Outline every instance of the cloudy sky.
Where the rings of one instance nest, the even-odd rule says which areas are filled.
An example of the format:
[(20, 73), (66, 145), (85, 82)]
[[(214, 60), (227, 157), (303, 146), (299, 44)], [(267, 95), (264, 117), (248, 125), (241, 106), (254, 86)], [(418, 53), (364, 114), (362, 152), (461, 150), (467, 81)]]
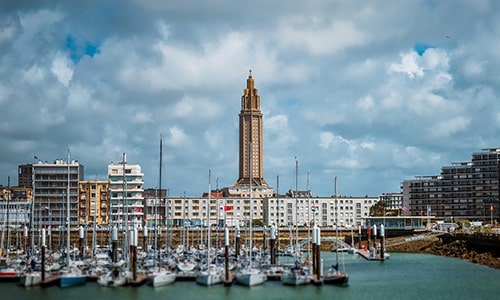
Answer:
[(371, 1), (332, 0), (282, 1), (187, 0), (33, 1), (3, 0), (0, 6), (0, 184), (17, 184), (17, 165), (33, 162), (34, 155), (50, 162), (67, 154), (84, 165), (86, 179), (106, 179), (108, 162), (120, 162), (124, 151), (129, 163), (141, 164), (146, 187), (157, 187), (159, 183), (159, 139), (163, 137), (163, 186), (170, 190), (170, 195), (198, 196), (208, 189), (208, 169), (212, 174), (212, 188), (230, 186), (238, 179), (238, 117), (241, 97), (250, 68), (260, 95), (264, 126), (265, 180), (282, 193), (295, 186), (295, 162), (297, 158), (299, 189), (311, 188), (313, 195), (328, 196), (334, 193), (334, 176), (338, 177), (339, 195), (376, 196), (384, 192), (399, 192), (401, 181), (421, 175), (437, 175), (442, 166), (461, 161), (470, 161), (472, 152), (500, 146), (500, 2), (483, 0)]

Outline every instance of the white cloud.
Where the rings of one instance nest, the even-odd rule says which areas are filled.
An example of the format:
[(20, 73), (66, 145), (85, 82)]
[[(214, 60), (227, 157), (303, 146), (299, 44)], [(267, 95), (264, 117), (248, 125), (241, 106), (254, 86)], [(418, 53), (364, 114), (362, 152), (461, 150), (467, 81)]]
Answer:
[(188, 147), (191, 143), (190, 139), (185, 133), (182, 129), (176, 126), (172, 126), (174, 127), (169, 128), (165, 140), (165, 144), (171, 147), (182, 149), (184, 147)]
[(35, 65), (33, 65), (27, 70), (23, 72), (24, 78), (27, 82), (31, 84), (35, 84), (40, 82), (44, 79), (46, 75), (46, 71), (40, 67)]
[(67, 87), (72, 78), (73, 74), (73, 63), (65, 56), (61, 54), (59, 54), (53, 59), (51, 70), (56, 77), (60, 83)]
[(410, 78), (421, 77), (424, 75), (424, 71), (422, 67), (418, 63), (418, 59), (420, 56), (415, 52), (409, 52), (411, 53), (401, 54), (401, 62), (397, 64), (391, 64), (389, 68), (389, 72), (404, 73)]
[(337, 20), (324, 20), (320, 18), (311, 18), (298, 17), (294, 18), (289, 18), (281, 21), (278, 37), (282, 48), (292, 48), (303, 49), (314, 55), (332, 55), (339, 51), (344, 50), (350, 47), (362, 45), (365, 40), (363, 33), (357, 29), (353, 21)]
[[(264, 113), (263, 121), (265, 173), (269, 183), (277, 173), (288, 183), (285, 176), (293, 176), (293, 157), (300, 157), (302, 170), (311, 171), (314, 194), (327, 195), (332, 189), (331, 175), (342, 177), (342, 190), (357, 196), (398, 190), (402, 178), (425, 173), (437, 173), (452, 154), (465, 160), (478, 148), (498, 146), (500, 118), (498, 112), (500, 58), (497, 53), (500, 30), (495, 4), (486, 1), (479, 3), (437, 1), (430, 9), (427, 2), (395, 3), (380, 10), (382, 1), (303, 1), (291, 5), (286, 1), (268, 2), (263, 10), (262, 2), (236, 3), (224, 0), (220, 6), (199, 1), (191, 2), (137, 1), (124, 0), (119, 5), (109, 4), (114, 14), (103, 14), (101, 7), (83, 1), (77, 8), (63, 1), (23, 4), (21, 9), (3, 10), (0, 28), (0, 174), (15, 174), (18, 166), (36, 154), (50, 160), (71, 147), (76, 157), (85, 165), (87, 174), (105, 176), (107, 160), (120, 160), (122, 152), (127, 152), (129, 160), (142, 164), (146, 186), (156, 185), (157, 162), (153, 162), (159, 132), (164, 133), (169, 176), (168, 187), (174, 195), (184, 191), (196, 196), (206, 189), (205, 169), (215, 165), (224, 185), (233, 184), (238, 172), (238, 116), (242, 91), (246, 86), (248, 69), (252, 69)], [(70, 59), (75, 52), (86, 53), (86, 46), (98, 48), (95, 55), (84, 55), (76, 64)], [(413, 48), (416, 44), (431, 45), (420, 57)], [(66, 44), (70, 35), (76, 45)], [(458, 18), (448, 18), (451, 10)]]
[(462, 132), (467, 129), (471, 122), (469, 118), (462, 116), (457, 116), (452, 118), (441, 121), (436, 124), (429, 129), (428, 134), (436, 138), (448, 137), (455, 134)]
[(375, 107), (375, 105), (373, 97), (370, 95), (366, 95), (366, 96), (362, 98), (357, 101), (357, 107), (361, 109), (366, 111), (370, 110)]
[(9, 25), (2, 28), (0, 28), (0, 44), (7, 42), (12, 39), (15, 33), (16, 29), (13, 25)]

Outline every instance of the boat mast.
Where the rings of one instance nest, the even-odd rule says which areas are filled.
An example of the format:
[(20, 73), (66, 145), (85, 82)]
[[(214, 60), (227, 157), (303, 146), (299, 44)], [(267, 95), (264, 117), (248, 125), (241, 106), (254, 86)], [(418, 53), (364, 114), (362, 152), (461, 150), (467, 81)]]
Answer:
[(250, 206), (249, 227), (249, 242), (250, 268), (251, 266), (252, 257), (253, 245), (253, 221), (253, 211), (252, 206), (253, 208), (252, 201), (252, 182), (253, 178), (252, 167), (252, 142), (250, 142), (249, 145), (250, 150), (249, 153), (249, 161), (248, 159), (249, 167), (249, 201)]
[[(122, 233), (123, 237), (122, 254), (122, 259), (126, 261), (128, 261), (128, 226), (128, 214), (127, 191), (127, 182), (125, 166), (126, 162), (126, 156), (125, 151), (123, 154), (122, 165), (123, 191), (122, 195), (123, 205), (122, 203), (124, 218), (125, 218), (124, 223), (124, 228)], [(128, 267), (131, 264), (127, 264)], [(123, 221), (122, 219), (122, 223), (123, 225)]]
[[(276, 189), (277, 199), (277, 205), (276, 203), (277, 208), (277, 212), (276, 229), (276, 234), (278, 237), (278, 230), (280, 222), (279, 201), (279, 175), (277, 175), (276, 181), (277, 191)], [(280, 245), (279, 244), (279, 236), (277, 239), (276, 246), (275, 244), (276, 249), (279, 249)], [(279, 254), (277, 257), (277, 262), (275, 263), (279, 264)]]
[(70, 151), (68, 148), (67, 155), (67, 200), (67, 250), (67, 258), (68, 266), (69, 266), (71, 261), (70, 256), (70, 233), (71, 235), (70, 226), (70, 176)]
[[(157, 246), (157, 221), (158, 217), (157, 215), (158, 209), (157, 211), (158, 201), (158, 193), (161, 200), (162, 169), (162, 137), (160, 133), (160, 144), (159, 173), (159, 188), (156, 192), (154, 203), (154, 262), (156, 266)], [(159, 268), (159, 263), (158, 266)]]
[(299, 256), (299, 250), (300, 244), (299, 246), (298, 229), (298, 181), (298, 160), (295, 156), (295, 205), (296, 209), (295, 224), (295, 231), (296, 245), (295, 254), (298, 259)]
[(208, 196), (207, 215), (207, 267), (210, 263), (211, 234), (210, 213), (211, 195), (211, 171), (209, 168), (208, 185)]
[(338, 220), (337, 201), (338, 203), (337, 194), (337, 176), (335, 176), (334, 179), (334, 190), (335, 196), (334, 194), (335, 202), (335, 215), (336, 233), (336, 252), (335, 250), (336, 256), (336, 260), (337, 270), (338, 272), (338, 249), (339, 245), (338, 240)]
[[(311, 212), (313, 215), (313, 225), (315, 224), (314, 219), (314, 211), (312, 211), (312, 208), (310, 204), (310, 197), (309, 193), (310, 189), (309, 175), (309, 171), (307, 174), (307, 206), (306, 210), (308, 218), (308, 226), (307, 230), (308, 234), (308, 240), (307, 238), (308, 244), (308, 249), (307, 253), (308, 261), (309, 266), (311, 266), (312, 260), (311, 253), (311, 241), (310, 243), (311, 238)], [(314, 231), (312, 234), (315, 234)]]

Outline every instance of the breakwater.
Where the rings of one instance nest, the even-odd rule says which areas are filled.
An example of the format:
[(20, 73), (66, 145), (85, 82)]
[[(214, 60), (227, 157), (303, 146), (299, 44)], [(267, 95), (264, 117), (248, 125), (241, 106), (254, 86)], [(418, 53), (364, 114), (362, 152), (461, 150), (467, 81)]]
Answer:
[(476, 233), (474, 234), (454, 233), (456, 234), (444, 234), (440, 236), (429, 237), (422, 239), (409, 239), (408, 242), (389, 247), (387, 250), (393, 252), (402, 252), (425, 253), (443, 256), (454, 257), (460, 258), (474, 263), (488, 266), (493, 268), (500, 269), (500, 237), (497, 235)]

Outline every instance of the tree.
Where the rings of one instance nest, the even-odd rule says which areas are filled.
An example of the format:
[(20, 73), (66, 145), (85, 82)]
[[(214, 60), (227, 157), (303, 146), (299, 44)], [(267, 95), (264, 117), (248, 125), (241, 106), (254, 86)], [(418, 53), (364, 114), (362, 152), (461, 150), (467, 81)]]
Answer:
[(387, 203), (386, 203), (383, 201), (378, 201), (377, 203), (370, 207), (370, 216), (384, 216), (385, 212), (387, 208)]
[(253, 219), (252, 221), (252, 225), (255, 226), (259, 226), (263, 227), (265, 225), (262, 219)]

